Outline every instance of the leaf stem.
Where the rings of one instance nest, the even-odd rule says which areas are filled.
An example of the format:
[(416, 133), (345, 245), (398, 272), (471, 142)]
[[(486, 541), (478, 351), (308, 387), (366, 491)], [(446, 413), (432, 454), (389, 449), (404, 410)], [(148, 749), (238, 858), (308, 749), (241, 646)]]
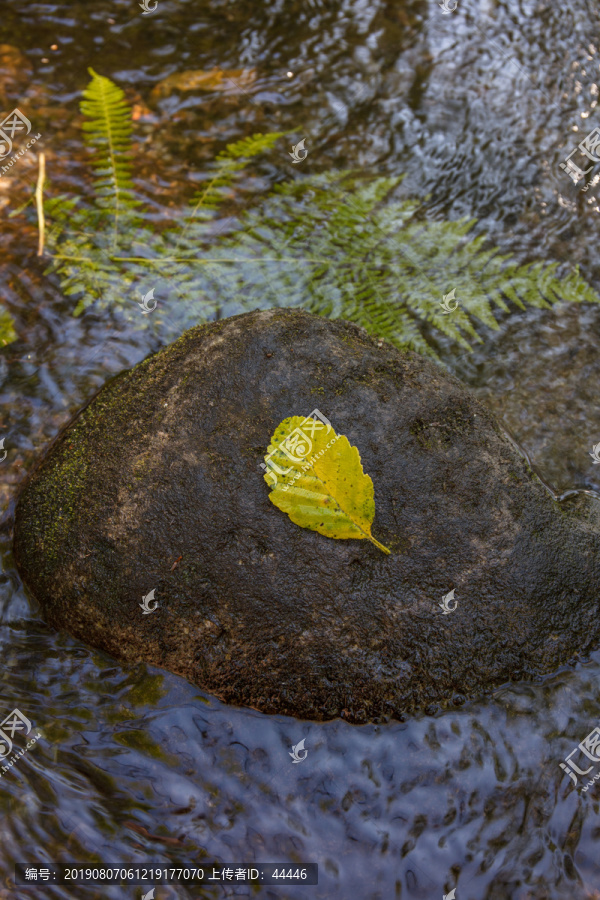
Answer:
[(389, 549), (379, 542), (373, 537), (369, 534), (369, 539), (374, 545), (385, 553), (389, 555), (391, 552)]
[[(206, 265), (224, 263), (274, 262), (293, 263), (324, 264), (331, 265), (331, 259), (285, 258), (227, 258), (201, 259), (197, 257), (190, 258), (180, 257), (158, 257), (154, 258), (142, 257), (126, 257), (110, 255), (108, 258), (111, 262), (135, 262), (151, 264), (153, 263), (160, 264), (167, 262), (179, 263), (180, 262), (191, 262)], [(55, 254), (54, 259), (89, 260), (93, 257), (85, 256), (76, 256)]]

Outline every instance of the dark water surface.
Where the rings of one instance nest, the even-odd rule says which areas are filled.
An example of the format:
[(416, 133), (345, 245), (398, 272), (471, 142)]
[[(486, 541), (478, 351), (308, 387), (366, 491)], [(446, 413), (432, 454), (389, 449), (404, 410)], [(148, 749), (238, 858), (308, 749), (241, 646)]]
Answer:
[[(156, 887), (156, 899), (235, 896), (377, 900), (439, 898), (456, 886), (456, 900), (600, 898), (600, 787), (579, 793), (558, 765), (600, 721), (600, 653), (537, 684), (513, 684), (459, 710), (376, 726), (305, 722), (224, 706), (181, 679), (144, 665), (129, 671), (68, 637), (49, 632), (21, 585), (10, 553), (11, 516), (18, 484), (62, 425), (107, 379), (177, 336), (176, 316), (166, 311), (157, 335), (143, 332), (115, 311), (90, 311), (80, 318), (35, 257), (37, 240), (31, 216), (7, 217), (29, 198), (37, 173), (37, 153), (31, 152), (0, 180), (0, 295), (15, 317), (19, 340), (0, 351), (0, 433), (9, 455), (0, 467), (3, 519), (0, 586), (1, 716), (18, 707), (44, 736), (0, 780), (0, 897), (142, 897), (142, 887), (13, 887), (13, 862), (193, 866), (205, 861), (319, 863), (318, 887)], [(2, 0), (0, 42), (18, 48), (25, 58), (10, 77), (0, 74), (0, 107), (23, 109), (42, 133), (52, 191), (90, 192), (77, 103), (90, 66), (119, 83), (140, 110), (136, 122), (136, 186), (159, 218), (189, 195), (189, 187), (225, 144), (258, 131), (291, 131), (290, 143), (307, 138), (304, 174), (351, 166), (369, 173), (406, 173), (405, 191), (427, 200), (429, 216), (474, 216), (500, 247), (521, 259), (544, 258), (578, 262), (585, 277), (599, 290), (598, 201), (593, 189), (582, 194), (557, 165), (597, 122), (600, 10), (595, 2), (458, 2), (458, 10), (445, 16), (437, 2), (281, 0), (258, 2), (159, 0), (156, 12), (144, 17), (135, 0), (40, 3)], [(444, 363), (481, 392), (556, 489), (600, 487), (589, 452), (600, 439), (600, 309), (585, 306), (512, 314), (470, 359), (446, 347)], [(242, 90), (174, 93), (153, 104), (151, 89), (169, 74), (213, 67), (254, 70), (254, 81)], [(279, 145), (244, 184), (250, 196), (296, 174), (286, 148)], [(304, 737), (309, 755), (293, 765), (288, 751)]]

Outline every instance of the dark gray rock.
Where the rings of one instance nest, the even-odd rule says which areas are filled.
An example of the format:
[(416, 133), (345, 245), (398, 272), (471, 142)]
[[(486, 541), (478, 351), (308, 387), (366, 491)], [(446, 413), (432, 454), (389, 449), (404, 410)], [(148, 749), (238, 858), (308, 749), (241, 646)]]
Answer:
[[(182, 675), (225, 701), (274, 712), (319, 719), (343, 715), (355, 723), (462, 700), (510, 680), (536, 677), (598, 646), (599, 528), (598, 503), (584, 496), (558, 505), (504, 436), (492, 415), (460, 382), (426, 360), (379, 343), (354, 325), (290, 311), (268, 310), (194, 328), (169, 347), (109, 382), (59, 437), (25, 486), (17, 509), (15, 551), (19, 568), (50, 623), (128, 663), (143, 660)], [(360, 450), (364, 468), (374, 481), (376, 512), (372, 534), (393, 551), (388, 557), (366, 541), (333, 540), (297, 526), (272, 504), (259, 466), (275, 427), (289, 415), (308, 415), (316, 406)], [(139, 603), (154, 588), (159, 610), (143, 616)], [(454, 588), (458, 608), (446, 616), (438, 604)]]

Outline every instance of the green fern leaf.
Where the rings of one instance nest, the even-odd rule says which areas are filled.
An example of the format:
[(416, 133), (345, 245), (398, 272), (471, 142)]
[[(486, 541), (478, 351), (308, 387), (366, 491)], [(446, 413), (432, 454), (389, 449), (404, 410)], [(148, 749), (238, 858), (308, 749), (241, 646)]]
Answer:
[(131, 142), (132, 126), (131, 111), (125, 99), (124, 92), (109, 79), (89, 68), (92, 80), (83, 94), (86, 99), (81, 102), (80, 109), (86, 119), (82, 125), (87, 144), (94, 150), (94, 173), (96, 177), (94, 184), (97, 205), (113, 220), (113, 247), (117, 244), (119, 229), (124, 227), (126, 219), (130, 228), (135, 225), (128, 213), (139, 205), (134, 196), (131, 174)]
[(13, 318), (7, 309), (0, 307), (0, 348), (16, 340), (18, 338), (14, 328), (14, 322)]
[[(140, 317), (132, 304), (131, 291), (149, 277), (161, 277), (181, 303), (175, 308), (184, 325), (267, 306), (300, 307), (327, 317), (349, 319), (402, 348), (438, 359), (439, 344), (451, 342), (470, 351), (484, 329), (498, 328), (498, 316), (507, 314), (511, 308), (546, 307), (558, 302), (600, 302), (599, 296), (576, 269), (566, 272), (555, 262), (521, 262), (491, 246), (472, 218), (441, 222), (426, 218), (421, 201), (398, 196), (402, 177), (365, 177), (351, 172), (330, 172), (277, 185), (269, 195), (240, 217), (231, 216), (217, 238), (213, 237), (218, 214), (250, 159), (272, 149), (281, 134), (254, 135), (230, 145), (219, 155), (200, 189), (170, 228), (158, 231), (140, 217), (131, 174), (131, 113), (122, 90), (90, 69), (92, 77), (81, 105), (87, 142), (94, 151), (94, 203), (60, 197), (45, 202), (48, 221), (47, 246), (52, 255), (50, 270), (59, 272), (64, 293), (79, 296), (75, 315), (93, 303), (119, 307), (149, 328), (159, 317)], [(442, 297), (453, 289), (459, 305), (449, 316), (442, 307)]]

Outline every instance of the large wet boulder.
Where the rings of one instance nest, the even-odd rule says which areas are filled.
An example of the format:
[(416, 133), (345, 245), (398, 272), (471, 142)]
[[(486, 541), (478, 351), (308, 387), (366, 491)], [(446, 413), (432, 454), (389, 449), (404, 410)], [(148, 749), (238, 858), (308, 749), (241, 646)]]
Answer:
[[(357, 326), (296, 311), (268, 310), (194, 328), (166, 349), (110, 381), (56, 440), (24, 488), (17, 510), (15, 552), (22, 577), (42, 606), (45, 621), (126, 662), (146, 661), (179, 674), (226, 701), (273, 712), (320, 719), (342, 715), (357, 722), (458, 702), (509, 680), (537, 677), (599, 644), (600, 522), (597, 503), (586, 496), (558, 505), (505, 436), (493, 416), (460, 382), (426, 360), (373, 339)], [(296, 525), (271, 503), (260, 465), (275, 428), (288, 416), (308, 416), (316, 407), (358, 450), (374, 484), (376, 511), (372, 534), (392, 551), (388, 557), (366, 540), (334, 540)], [(139, 603), (152, 589), (159, 608), (145, 615)], [(439, 603), (454, 588), (455, 610), (445, 615)]]

